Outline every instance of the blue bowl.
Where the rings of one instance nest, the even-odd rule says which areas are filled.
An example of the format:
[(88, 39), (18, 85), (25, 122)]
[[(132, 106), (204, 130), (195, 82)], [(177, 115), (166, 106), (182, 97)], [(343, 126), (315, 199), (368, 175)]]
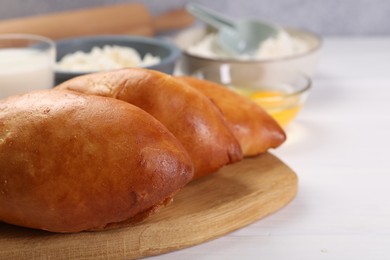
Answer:
[[(56, 41), (56, 46), (57, 50), (56, 59), (58, 61), (67, 54), (73, 53), (77, 51), (90, 52), (94, 46), (101, 47), (105, 45), (116, 45), (134, 48), (143, 58), (146, 53), (150, 53), (154, 56), (158, 56), (162, 59), (160, 63), (150, 66), (144, 68), (161, 71), (172, 75), (176, 61), (180, 58), (181, 53), (180, 49), (173, 44), (167, 41), (159, 39), (135, 36), (109, 35), (103, 35), (101, 36), (93, 36), (73, 38)], [(55, 81), (56, 85), (62, 82), (77, 76), (83, 75), (92, 72), (79, 72), (56, 70), (55, 73)]]

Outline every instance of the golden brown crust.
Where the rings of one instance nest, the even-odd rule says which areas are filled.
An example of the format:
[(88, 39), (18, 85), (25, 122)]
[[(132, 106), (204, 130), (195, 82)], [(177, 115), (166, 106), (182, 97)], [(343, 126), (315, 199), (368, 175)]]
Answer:
[(286, 136), (283, 130), (273, 118), (269, 115), (259, 106), (247, 98), (240, 95), (216, 83), (187, 76), (177, 77), (177, 79), (189, 85), (198, 90), (208, 97), (218, 106), (225, 118), (231, 130), (239, 142), (242, 150), (245, 156), (252, 156), (264, 152), (270, 148), (276, 148), (285, 141)]
[(0, 220), (12, 224), (58, 232), (74, 232), (83, 230), (104, 228), (108, 224), (127, 221), (138, 215), (149, 213), (163, 201), (168, 200), (192, 178), (192, 162), (185, 150), (177, 139), (159, 122), (142, 110), (125, 102), (112, 99), (66, 91), (52, 91), (47, 90), (0, 100)]
[(159, 212), (161, 208), (162, 208), (168, 205), (173, 201), (173, 197), (169, 197), (158, 203), (156, 204), (144, 211), (132, 217), (121, 222), (109, 223), (107, 225), (100, 227), (87, 230), (90, 231), (97, 231), (108, 230), (126, 227), (132, 226), (138, 223)]
[(242, 153), (238, 142), (229, 129), (220, 112), (210, 100), (198, 91), (180, 82), (173, 77), (156, 71), (141, 69), (124, 69), (114, 71), (91, 74), (75, 78), (61, 84), (55, 89), (66, 89), (91, 94), (117, 98), (140, 107), (160, 121), (176, 136), (186, 149), (194, 163), (195, 170), (194, 178), (198, 178), (213, 172), (226, 164), (235, 162), (242, 159)]

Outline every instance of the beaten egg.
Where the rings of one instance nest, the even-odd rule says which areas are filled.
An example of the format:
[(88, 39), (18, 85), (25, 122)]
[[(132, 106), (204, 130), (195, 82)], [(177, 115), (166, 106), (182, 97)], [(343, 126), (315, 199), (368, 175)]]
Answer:
[(296, 116), (301, 109), (303, 105), (305, 97), (291, 93), (287, 90), (275, 90), (266, 87), (262, 88), (241, 87), (235, 86), (230, 86), (233, 90), (243, 95), (248, 97), (265, 109), (282, 127), (286, 127)]

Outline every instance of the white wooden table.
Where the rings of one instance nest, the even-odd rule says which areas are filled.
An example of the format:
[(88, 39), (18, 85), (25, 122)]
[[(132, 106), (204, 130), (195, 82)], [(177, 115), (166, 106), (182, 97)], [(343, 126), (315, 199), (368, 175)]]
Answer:
[(300, 179), (298, 195), (295, 200), (282, 210), (249, 226), (218, 239), (193, 247), (156, 257), (156, 259), (264, 259), (338, 259), (390, 259), (390, 37), (385, 38), (325, 38), (320, 67), (314, 79), (314, 84), (306, 105), (295, 122), (287, 130), (289, 138), (284, 146), (273, 152), (296, 172)]

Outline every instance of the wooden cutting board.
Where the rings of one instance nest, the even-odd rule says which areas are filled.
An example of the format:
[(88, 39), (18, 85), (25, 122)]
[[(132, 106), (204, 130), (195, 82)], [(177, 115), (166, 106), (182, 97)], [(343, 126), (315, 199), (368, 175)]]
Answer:
[(156, 17), (152, 17), (147, 8), (143, 5), (139, 3), (128, 3), (124, 4), (109, 5), (91, 8), (87, 8), (70, 11), (60, 12), (38, 16), (18, 18), (16, 19), (0, 20), (0, 33), (27, 33), (45, 36), (55, 40), (64, 38), (90, 35), (109, 34), (127, 34), (148, 36), (152, 36), (157, 32), (183, 28), (189, 26), (194, 22), (194, 18), (183, 9), (174, 10)]
[(41, 231), (22, 228), (0, 223), (0, 259), (128, 259), (155, 255), (191, 246), (219, 237), (256, 221), (280, 209), (293, 199), (297, 191), (297, 176), (292, 170), (271, 154), (265, 154), (258, 157), (246, 159), (239, 163), (228, 166), (213, 175), (191, 183), (175, 196), (174, 202), (146, 221), (132, 227), (100, 232), (84, 232), (72, 234), (57, 234)]

